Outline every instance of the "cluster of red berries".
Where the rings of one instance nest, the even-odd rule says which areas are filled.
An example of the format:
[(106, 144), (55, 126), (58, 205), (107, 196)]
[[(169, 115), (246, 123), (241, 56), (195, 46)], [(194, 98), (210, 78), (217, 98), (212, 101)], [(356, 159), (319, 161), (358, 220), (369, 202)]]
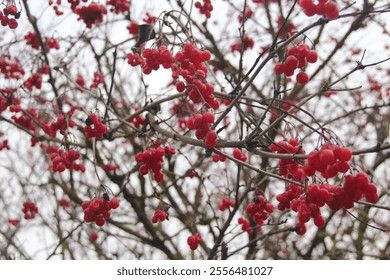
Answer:
[(150, 12), (146, 12), (145, 17), (143, 19), (144, 22), (148, 24), (153, 25), (157, 20), (157, 18), (149, 13)]
[(36, 214), (38, 213), (38, 208), (34, 202), (29, 201), (25, 201), (23, 204), (23, 208), (22, 211), (24, 214), (24, 218), (27, 220), (34, 219)]
[(62, 114), (59, 114), (56, 121), (52, 122), (53, 123), (43, 125), (42, 128), (45, 133), (47, 133), (50, 137), (55, 138), (58, 130), (60, 134), (65, 135), (67, 132), (68, 127), (72, 127), (77, 126), (75, 122), (67, 118)]
[(9, 150), (10, 150), (10, 146), (9, 145), (8, 140), (3, 140), (2, 144), (1, 142), (0, 145), (0, 151), (4, 149)]
[(0, 113), (8, 109), (6, 108), (9, 108), (11, 112), (12, 112), (16, 113), (21, 111), (20, 104), (20, 99), (16, 97), (11, 93), (13, 93), (13, 89), (11, 88), (0, 88)]
[(142, 55), (144, 57), (145, 61), (142, 65), (142, 69), (144, 74), (149, 74), (153, 71), (152, 70), (156, 71), (160, 68), (160, 64), (163, 68), (168, 69), (172, 68), (173, 58), (172, 54), (166, 46), (161, 46), (157, 49), (151, 49), (147, 48), (143, 50)]
[(90, 86), (91, 89), (97, 89), (100, 84), (104, 84), (104, 77), (102, 73), (98, 71), (96, 71), (95, 73), (94, 71), (93, 81), (91, 85)]
[(254, 40), (247, 35), (246, 34), (242, 40), (240, 39), (230, 47), (232, 52), (238, 52), (245, 51), (249, 49), (252, 49), (254, 45)]
[(215, 117), (213, 113), (209, 112), (205, 112), (202, 116), (202, 114), (196, 114), (192, 117), (190, 117), (187, 121), (187, 125), (188, 129), (192, 130), (196, 130), (195, 134), (198, 140), (199, 139), (203, 139), (204, 141), (205, 146), (210, 149), (214, 147), (216, 147), (215, 146), (217, 142), (217, 133), (211, 129), (210, 125), (214, 122)]
[(187, 243), (192, 251), (196, 250), (201, 242), (202, 242), (202, 238), (200, 233), (195, 233), (197, 234), (192, 235), (187, 238)]
[(6, 221), (14, 226), (17, 226), (20, 222), (20, 220), (18, 219), (9, 219)]
[[(36, 33), (34, 32), (28, 32), (24, 37), (25, 41), (26, 39), (26, 44), (31, 46), (34, 49), (39, 50), (41, 47), (39, 39)], [(49, 38), (47, 39), (46, 39), (45, 43), (48, 49), (59, 49), (60, 47), (60, 46), (58, 42), (55, 38)]]
[(251, 203), (248, 204), (246, 208), (246, 213), (250, 215), (253, 219), (253, 220), (257, 225), (256, 230), (260, 231), (261, 229), (260, 225), (263, 225), (264, 221), (268, 219), (268, 215), (272, 213), (274, 210), (274, 206), (266, 200), (264, 196), (260, 195), (254, 197)]
[[(176, 53), (174, 57), (175, 61), (172, 66), (172, 78), (180, 84), (176, 87), (179, 92), (187, 91), (189, 98), (196, 104), (203, 103), (216, 110), (219, 108), (219, 103), (213, 94), (214, 92), (214, 86), (206, 81), (206, 77), (208, 70), (204, 63), (210, 60), (211, 56), (210, 52), (206, 50), (201, 51), (194, 45), (190, 43), (186, 43), (183, 47), (183, 50)], [(180, 76), (186, 81), (178, 81)]]
[(75, 9), (75, 13), (79, 16), (78, 20), (83, 20), (88, 28), (92, 28), (92, 25), (95, 24), (102, 23), (104, 15), (107, 14), (107, 9), (102, 5), (100, 5), (96, 3), (91, 3), (90, 5), (81, 7)]
[(126, 55), (127, 61), (127, 63), (133, 67), (135, 67), (139, 65), (141, 65), (141, 67), (145, 64), (145, 60), (137, 53), (129, 53)]
[(47, 147), (46, 148), (46, 153), (51, 156), (50, 157), (52, 164), (49, 169), (55, 172), (64, 172), (66, 169), (71, 170), (85, 172), (85, 166), (75, 162), (80, 158), (80, 154), (78, 151), (70, 149), (68, 150), (64, 150), (59, 148), (55, 146), (49, 146)]
[(166, 220), (167, 216), (166, 212), (162, 210), (156, 210), (154, 213), (154, 214), (151, 220), (153, 224), (154, 223), (158, 223), (156, 222), (160, 221), (162, 222)]
[(322, 145), (319, 151), (316, 150), (311, 152), (308, 156), (307, 161), (303, 167), (306, 176), (313, 176), (316, 171), (321, 172), (321, 176), (326, 179), (335, 177), (339, 173), (345, 173), (349, 170), (350, 166), (348, 162), (352, 157), (352, 152), (349, 148), (343, 147), (327, 142)]
[(236, 149), (233, 150), (233, 157), (239, 160), (244, 162), (247, 161), (247, 156), (240, 150), (236, 148)]
[(2, 26), (9, 26), (10, 29), (16, 29), (18, 26), (17, 18), (18, 20), (20, 17), (20, 13), (15, 5), (9, 5), (4, 8), (3, 11), (0, 11), (0, 21)]
[[(213, 152), (212, 158), (213, 162), (225, 162), (227, 158), (225, 156), (214, 153)], [(216, 149), (220, 150), (219, 148)]]
[(56, 0), (54, 4), (54, 0), (49, 0), (48, 4), (53, 7), (53, 9), (56, 15), (59, 16), (63, 15), (64, 13), (63, 11), (59, 10), (59, 6), (62, 4), (62, 0)]
[(36, 33), (34, 32), (28, 32), (24, 37), (25, 41), (26, 39), (26, 44), (31, 46), (34, 49), (39, 50), (41, 46), (40, 47), (40, 42), (38, 37)]
[(332, 20), (338, 18), (339, 14), (339, 9), (336, 3), (330, 0), (318, 0), (316, 5), (312, 0), (299, 0), (299, 4), (302, 8), (304, 12), (307, 16), (314, 16), (315, 14), (320, 15), (324, 15), (327, 19)]
[(23, 84), (23, 86), (31, 92), (32, 91), (34, 87), (38, 89), (41, 89), (42, 87), (42, 75), (39, 73), (33, 73), (33, 75), (26, 80)]
[(146, 119), (140, 115), (138, 115), (136, 116), (128, 121), (128, 122), (133, 124), (135, 126), (133, 127), (139, 128), (145, 124), (146, 123)]
[(135, 21), (131, 21), (127, 27), (128, 30), (130, 34), (134, 35), (138, 35), (139, 30), (139, 26), (138, 25)]
[(87, 138), (94, 138), (101, 139), (103, 136), (107, 131), (107, 126), (103, 123), (101, 118), (98, 117), (95, 113), (91, 113), (88, 117), (85, 122), (86, 126), (84, 126), (84, 131), (86, 135)]
[[(289, 77), (293, 75), (296, 69), (302, 69), (306, 67), (307, 63), (314, 63), (318, 60), (318, 55), (315, 51), (310, 49), (310, 47), (306, 44), (301, 44), (298, 46), (294, 46), (290, 47), (287, 51), (287, 56), (284, 63), (277, 63), (274, 68), (274, 72), (279, 75), (284, 74)], [(298, 83), (304, 85), (309, 81), (309, 77), (306, 72), (301, 71), (296, 75), (296, 79)]]
[(63, 198), (58, 201), (58, 202), (61, 207), (65, 208), (69, 208), (71, 205), (71, 201), (69, 199)]
[(97, 199), (87, 200), (89, 201), (83, 201), (82, 206), (83, 211), (84, 209), (84, 222), (95, 222), (97, 226), (101, 227), (105, 224), (106, 220), (110, 218), (110, 209), (116, 209), (119, 207), (119, 203), (118, 199), (114, 198), (110, 199), (106, 192), (103, 196)]
[(7, 55), (2, 55), (0, 58), (0, 73), (3, 74), (5, 79), (15, 79), (17, 80), (21, 78), (25, 73), (24, 69), (19, 65), (19, 60), (15, 58), (12, 62), (11, 57)]
[(211, 13), (213, 10), (213, 5), (211, 4), (211, 0), (203, 0), (203, 5), (200, 1), (196, 1), (194, 5), (198, 10), (199, 8), (200, 13), (206, 16), (206, 18), (210, 18), (211, 17)]
[(139, 173), (144, 176), (148, 174), (149, 171), (152, 171), (154, 175), (154, 178), (158, 184), (164, 180), (164, 175), (161, 171), (164, 162), (163, 157), (165, 155), (175, 155), (175, 149), (167, 146), (163, 148), (159, 146), (153, 149), (149, 149), (144, 151), (137, 154), (135, 158), (136, 162), (143, 164), (139, 168)]
[(17, 116), (16, 114), (11, 116), (11, 120), (12, 118), (14, 122), (27, 130), (34, 131), (36, 131), (37, 127), (36, 122), (40, 121), (39, 120), (39, 115), (36, 109), (34, 108), (28, 108), (24, 114), (24, 111), (21, 115)]
[(245, 231), (250, 235), (254, 234), (253, 233), (253, 229), (251, 227), (250, 229), (250, 224), (249, 220), (242, 217), (241, 217), (238, 219), (238, 223), (241, 224), (241, 228), (244, 232)]
[[(286, 178), (291, 179), (298, 181), (303, 181), (304, 177), (304, 169), (300, 163), (292, 159), (279, 159), (279, 174)], [(300, 142), (295, 138), (291, 138), (288, 142), (284, 141), (280, 141), (275, 144), (270, 144), (270, 150), (277, 153), (282, 154), (305, 154), (305, 151), (301, 147)]]
[(94, 231), (91, 231), (89, 235), (89, 240), (91, 243), (95, 243), (96, 242), (98, 238), (98, 234)]
[(238, 17), (239, 23), (242, 24), (244, 20), (245, 18), (245, 20), (250, 19), (253, 15), (253, 10), (248, 6), (245, 7), (245, 11), (244, 18), (241, 13)]
[(110, 11), (115, 13), (117, 14), (121, 13), (125, 13), (129, 11), (130, 9), (130, 1), (126, 0), (108, 0), (107, 3), (107, 5), (110, 5), (114, 7), (110, 8)]
[(224, 211), (230, 207), (234, 208), (236, 206), (236, 202), (233, 200), (228, 199), (230, 198), (224, 197), (223, 197), (219, 205), (219, 209), (220, 211)]

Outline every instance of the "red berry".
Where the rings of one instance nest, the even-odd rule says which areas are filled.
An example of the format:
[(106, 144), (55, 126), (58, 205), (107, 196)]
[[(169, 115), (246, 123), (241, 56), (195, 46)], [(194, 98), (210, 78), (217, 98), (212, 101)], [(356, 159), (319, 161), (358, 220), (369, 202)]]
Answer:
[(307, 82), (308, 84), (309, 78), (309, 77), (306, 72), (305, 72), (301, 71), (303, 72), (298, 73), (296, 77), (297, 82), (302, 85), (306, 84)]
[(274, 72), (279, 75), (284, 74), (286, 69), (285, 65), (283, 63), (279, 63), (275, 65), (274, 68)]
[(114, 198), (113, 198), (109, 201), (109, 205), (111, 209), (117, 209), (119, 207), (119, 203), (118, 199)]
[(331, 1), (327, 3), (324, 8), (324, 13), (325, 17), (331, 20), (338, 18), (339, 14), (339, 10), (337, 4), (335, 2)]
[(306, 58), (307, 62), (311, 63), (315, 63), (316, 62), (318, 58), (318, 54), (313, 50), (312, 50), (307, 54)]
[(328, 149), (324, 149), (326, 150), (321, 150), (319, 153), (319, 158), (322, 164), (327, 165), (333, 164), (335, 159), (333, 151)]
[(209, 112), (205, 112), (203, 115), (203, 120), (207, 123), (213, 123), (215, 119), (215, 117), (213, 113)]

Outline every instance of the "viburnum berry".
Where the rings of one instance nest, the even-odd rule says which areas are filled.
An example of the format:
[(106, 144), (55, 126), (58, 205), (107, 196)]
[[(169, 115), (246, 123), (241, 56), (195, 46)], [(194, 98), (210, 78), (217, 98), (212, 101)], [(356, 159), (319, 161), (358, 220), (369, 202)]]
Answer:
[(223, 197), (219, 205), (219, 209), (220, 211), (224, 211), (230, 207), (234, 208), (236, 204), (234, 200), (230, 200), (229, 198), (225, 197)]
[(257, 225), (256, 230), (261, 230), (261, 225), (263, 225), (264, 221), (268, 219), (268, 215), (274, 211), (274, 206), (266, 200), (264, 196), (260, 195), (259, 196), (255, 196), (252, 200), (253, 201), (246, 206), (246, 211), (251, 217), (252, 215), (253, 220), (256, 224)]
[(98, 116), (97, 114), (93, 113), (91, 113), (86, 120), (86, 126), (84, 126), (84, 131), (85, 133), (87, 138), (95, 138), (99, 139), (103, 138), (103, 136), (107, 131), (107, 127)]
[(9, 219), (6, 221), (14, 226), (17, 226), (20, 222), (20, 220), (18, 219)]
[(104, 196), (95, 199), (83, 201), (82, 208), (84, 212), (84, 221), (88, 223), (89, 222), (95, 222), (97, 226), (101, 227), (105, 224), (106, 220), (110, 218), (111, 214), (110, 215), (110, 210), (115, 209), (119, 207), (119, 200), (113, 197), (110, 201), (106, 199), (110, 197), (104, 195)]
[(308, 83), (309, 79), (309, 77), (307, 73), (302, 71), (297, 74), (296, 79), (299, 84), (303, 85), (307, 83)]
[(98, 234), (94, 231), (91, 231), (89, 235), (89, 240), (91, 243), (95, 243), (96, 242), (98, 238)]
[(58, 202), (61, 207), (66, 208), (70, 207), (71, 205), (71, 203), (69, 199), (63, 198), (58, 201)]
[(24, 214), (24, 218), (27, 220), (34, 219), (36, 214), (38, 213), (38, 208), (34, 202), (29, 201), (25, 201), (23, 204), (23, 208), (22, 211)]
[(104, 15), (107, 14), (107, 9), (103, 6), (96, 3), (91, 3), (90, 5), (76, 8), (74, 11), (79, 17), (78, 20), (83, 20), (88, 28), (92, 28), (92, 25), (95, 24), (102, 23)]
[(166, 220), (167, 216), (166, 212), (162, 210), (156, 210), (152, 218), (152, 223), (158, 223), (156, 222), (160, 221), (162, 222)]
[(211, 17), (211, 13), (213, 10), (213, 5), (211, 4), (211, 0), (203, 0), (203, 5), (200, 1), (196, 1), (194, 5), (195, 7), (195, 8), (199, 9), (200, 13), (205, 15), (207, 19)]
[(235, 158), (241, 161), (245, 161), (247, 160), (247, 156), (240, 150), (236, 148), (236, 149), (233, 150), (233, 154), (234, 158)]
[(202, 237), (201, 237), (200, 233), (195, 233), (197, 234), (192, 235), (187, 238), (187, 244), (189, 245), (190, 249), (194, 251), (195, 250), (197, 249), (199, 245), (202, 241)]
[(250, 228), (250, 224), (249, 220), (242, 217), (238, 218), (238, 223), (241, 224), (241, 228), (242, 230), (247, 232), (250, 236), (251, 235), (253, 234), (253, 230), (254, 229)]
[(165, 175), (161, 172), (163, 165), (164, 160), (163, 157), (165, 155), (175, 155), (175, 149), (168, 147), (163, 148), (158, 146), (153, 149), (148, 149), (142, 152), (138, 153), (135, 157), (136, 162), (143, 164), (139, 168), (139, 173), (144, 176), (147, 175), (149, 171), (152, 171), (154, 175), (154, 179), (159, 183), (163, 181)]

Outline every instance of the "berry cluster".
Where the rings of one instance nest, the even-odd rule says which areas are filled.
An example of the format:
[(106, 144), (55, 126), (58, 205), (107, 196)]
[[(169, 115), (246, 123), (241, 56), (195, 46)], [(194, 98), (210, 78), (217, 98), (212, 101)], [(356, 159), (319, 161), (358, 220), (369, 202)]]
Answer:
[(192, 235), (187, 238), (187, 244), (189, 245), (190, 249), (194, 251), (195, 250), (197, 249), (199, 245), (202, 241), (202, 237), (201, 237), (200, 233), (195, 233), (197, 234)]
[[(180, 76), (184, 79), (186, 83), (180, 81), (179, 92), (187, 91), (189, 97), (195, 104), (204, 103), (215, 110), (219, 108), (219, 103), (213, 94), (214, 90), (214, 86), (206, 82), (206, 77), (208, 70), (204, 63), (210, 60), (211, 56), (210, 52), (206, 50), (202, 51), (198, 50), (196, 46), (190, 43), (185, 43), (183, 49), (183, 50), (176, 53), (174, 57), (175, 62), (172, 66), (172, 77), (176, 82)], [(184, 87), (181, 83), (185, 84)]]
[(239, 52), (243, 51), (243, 52), (249, 49), (252, 49), (254, 45), (254, 40), (247, 35), (246, 34), (242, 40), (241, 39), (232, 45), (231, 46), (231, 50), (234, 54), (234, 52)]
[(217, 133), (211, 129), (210, 125), (214, 122), (215, 118), (214, 114), (210, 112), (206, 112), (202, 115), (203, 114), (196, 114), (188, 119), (187, 121), (187, 125), (188, 129), (192, 130), (196, 130), (195, 134), (198, 140), (199, 139), (203, 139), (204, 141), (205, 146), (210, 149), (214, 147), (215, 147), (217, 140)]
[(153, 222), (151, 223), (158, 223), (156, 222), (160, 221), (162, 222), (166, 220), (167, 216), (166, 212), (162, 210), (156, 210), (154, 213), (154, 214), (151, 221)]
[[(227, 158), (224, 156), (214, 153), (213, 152), (212, 158), (213, 162), (225, 162)], [(218, 150), (220, 150), (219, 147)]]
[(58, 202), (61, 207), (65, 208), (69, 208), (71, 205), (71, 203), (69, 199), (63, 198), (58, 201)]
[(203, 4), (199, 1), (195, 2), (194, 6), (198, 9), (199, 9), (200, 13), (206, 16), (206, 18), (210, 18), (211, 17), (211, 13), (213, 10), (213, 5), (211, 4), (211, 0), (203, 0)]
[[(302, 69), (306, 67), (307, 63), (314, 63), (317, 61), (318, 57), (317, 53), (313, 50), (306, 44), (301, 44), (298, 46), (294, 46), (290, 47), (287, 51), (287, 56), (284, 63), (277, 63), (274, 68), (274, 72), (279, 75), (284, 74), (289, 77), (293, 75), (296, 69)], [(309, 77), (306, 72), (301, 71), (296, 75), (296, 79), (298, 83), (304, 85), (309, 81)]]
[(62, 3), (62, 0), (56, 0), (54, 4), (54, 0), (49, 0), (48, 4), (53, 7), (53, 9), (56, 15), (59, 16), (63, 15), (64, 13), (63, 11), (59, 10), (59, 5), (63, 4)]
[(98, 238), (98, 234), (94, 231), (91, 231), (89, 235), (89, 240), (91, 243), (95, 243), (96, 242)]
[(170, 155), (175, 155), (175, 149), (168, 147), (163, 148), (158, 146), (154, 149), (149, 149), (144, 151), (137, 154), (135, 158), (136, 162), (143, 164), (139, 168), (139, 173), (144, 176), (148, 174), (149, 171), (152, 171), (154, 175), (154, 179), (159, 183), (163, 181), (165, 175), (161, 171), (164, 162), (163, 157), (165, 154)]
[(299, 0), (298, 4), (301, 6), (304, 12), (307, 16), (322, 15), (324, 15), (327, 19), (332, 20), (338, 18), (339, 14), (339, 9), (336, 3), (330, 0), (318, 0), (316, 5), (313, 1), (314, 0)]
[(32, 76), (27, 79), (23, 84), (23, 86), (31, 92), (32, 91), (34, 87), (38, 89), (41, 89), (42, 87), (42, 75), (39, 73), (33, 73)]
[(170, 51), (165, 46), (161, 46), (157, 49), (150, 49), (148, 48), (143, 50), (142, 55), (144, 57), (145, 61), (142, 66), (143, 73), (145, 74), (149, 74), (153, 71), (151, 70), (157, 71), (160, 67), (161, 64), (165, 69), (170, 69), (172, 66), (173, 61), (173, 57)]
[(135, 67), (139, 65), (141, 65), (142, 68), (145, 63), (145, 60), (137, 53), (129, 53), (126, 55), (127, 61), (127, 63), (133, 67)]
[(104, 77), (102, 73), (98, 71), (96, 71), (95, 73), (94, 71), (93, 81), (91, 85), (90, 86), (91, 89), (97, 89), (100, 84), (104, 84)]
[(83, 20), (88, 28), (92, 28), (92, 25), (95, 24), (102, 23), (104, 15), (107, 14), (107, 9), (103, 6), (96, 3), (91, 3), (90, 5), (75, 9), (75, 13), (79, 16), (78, 20)]
[(9, 145), (8, 140), (3, 140), (2, 144), (1, 142), (0, 145), (0, 151), (4, 149), (9, 150), (10, 150), (10, 146)]
[(352, 151), (345, 147), (341, 147), (333, 144), (329, 142), (324, 143), (319, 151), (316, 150), (311, 152), (308, 156), (307, 161), (303, 167), (306, 176), (313, 176), (316, 171), (321, 172), (321, 176), (326, 179), (335, 177), (339, 173), (345, 173), (349, 170), (350, 166), (348, 162), (352, 157)]
[(241, 228), (242, 230), (247, 232), (250, 235), (254, 234), (253, 233), (253, 229), (250, 228), (250, 224), (249, 220), (242, 217), (241, 217), (238, 219), (238, 223), (241, 224)]
[(0, 11), (0, 21), (2, 26), (9, 26), (10, 29), (16, 29), (18, 26), (17, 18), (18, 20), (20, 17), (20, 11), (18, 11), (16, 6), (14, 5), (9, 5), (4, 8), (3, 11)]
[(127, 27), (128, 30), (130, 34), (135, 35), (137, 35), (139, 31), (139, 28), (137, 23), (133, 21), (131, 21)]
[[(38, 36), (35, 32), (28, 32), (24, 37), (25, 41), (26, 39), (26, 44), (31, 46), (34, 49), (39, 50), (41, 47), (40, 42)], [(45, 45), (46, 45), (48, 50), (51, 49), (59, 49), (60, 47), (59, 43), (58, 42), (55, 38), (48, 38), (47, 40), (46, 38)]]
[(12, 61), (10, 56), (2, 54), (0, 58), (0, 73), (3, 74), (5, 79), (15, 79), (17, 80), (21, 78), (25, 73), (24, 69), (19, 65), (19, 60), (15, 58), (13, 61)]
[[(299, 162), (292, 159), (279, 159), (279, 174), (286, 178), (291, 179), (298, 181), (303, 181), (304, 175), (304, 169)], [(295, 138), (291, 138), (288, 142), (284, 141), (280, 141), (275, 144), (270, 144), (270, 150), (277, 153), (282, 154), (305, 154), (305, 151), (301, 147), (299, 141)]]
[(24, 214), (24, 218), (27, 220), (34, 219), (36, 214), (38, 213), (38, 208), (34, 202), (29, 201), (25, 201), (23, 204), (23, 208), (22, 211)]
[(219, 205), (219, 209), (220, 211), (224, 211), (230, 207), (234, 208), (236, 206), (236, 202), (233, 200), (228, 199), (230, 198), (224, 197), (223, 197)]
[(115, 13), (117, 14), (121, 13), (125, 13), (129, 11), (130, 9), (130, 1), (126, 0), (108, 0), (107, 3), (107, 5), (110, 5), (114, 7), (110, 8), (110, 11)]
[(84, 126), (84, 131), (86, 135), (87, 138), (94, 138), (101, 139), (103, 136), (107, 131), (107, 127), (97, 115), (93, 113), (91, 113), (88, 117), (85, 122), (86, 126)]
[(20, 222), (20, 220), (18, 219), (9, 219), (6, 221), (14, 226), (17, 226)]
[(54, 146), (48, 146), (46, 149), (46, 153), (50, 155), (50, 159), (52, 163), (52, 165), (48, 168), (51, 170), (55, 172), (64, 172), (66, 169), (71, 170), (85, 172), (85, 166), (81, 164), (76, 163), (76, 161), (80, 158), (80, 154), (78, 151), (72, 150), (73, 149), (67, 150), (59, 149), (58, 147)]
[(257, 225), (259, 227), (255, 228), (259, 231), (261, 230), (260, 226), (263, 225), (264, 221), (268, 219), (268, 215), (274, 211), (274, 206), (265, 199), (264, 196), (260, 195), (255, 197), (254, 198), (251, 203), (248, 204), (246, 208), (246, 212), (251, 216), (252, 216), (253, 220)]
[(36, 109), (34, 108), (30, 108), (25, 111), (27, 112), (23, 112), (22, 115), (18, 116), (16, 114), (11, 116), (11, 120), (12, 118), (14, 122), (27, 130), (34, 131), (36, 131), (37, 127), (36, 122), (40, 121), (39, 120), (39, 115)]
[(119, 203), (118, 199), (114, 198), (110, 200), (107, 194), (97, 199), (93, 199), (89, 201), (83, 201), (82, 206), (83, 211), (84, 209), (84, 222), (94, 222), (100, 227), (104, 225), (106, 220), (110, 218), (110, 210), (115, 209), (119, 207)]
[(298, 228), (297, 233), (303, 235), (306, 231), (305, 223), (307, 223), (312, 217), (316, 227), (323, 227), (325, 224), (325, 220), (321, 214), (320, 208), (326, 204), (331, 210), (336, 211), (342, 208), (349, 209), (353, 207), (355, 202), (361, 199), (364, 194), (368, 202), (374, 203), (378, 200), (378, 196), (376, 186), (372, 183), (364, 172), (361, 172), (355, 175), (347, 175), (344, 179), (343, 187), (339, 186), (327, 184), (309, 184), (306, 189), (303, 188), (294, 184), (290, 184), (288, 189), (283, 193), (277, 195), (276, 198), (279, 202), (278, 209), (282, 211), (289, 208), (298, 213)]
[(60, 134), (64, 135), (67, 133), (67, 128), (72, 127), (76, 126), (75, 122), (67, 118), (62, 114), (59, 114), (56, 121), (52, 122), (53, 123), (43, 125), (42, 127), (43, 131), (49, 135), (51, 136), (49, 137), (55, 138), (58, 130)]
[(245, 161), (243, 162), (247, 161), (247, 156), (240, 150), (236, 148), (236, 149), (233, 150), (233, 157), (241, 161)]

